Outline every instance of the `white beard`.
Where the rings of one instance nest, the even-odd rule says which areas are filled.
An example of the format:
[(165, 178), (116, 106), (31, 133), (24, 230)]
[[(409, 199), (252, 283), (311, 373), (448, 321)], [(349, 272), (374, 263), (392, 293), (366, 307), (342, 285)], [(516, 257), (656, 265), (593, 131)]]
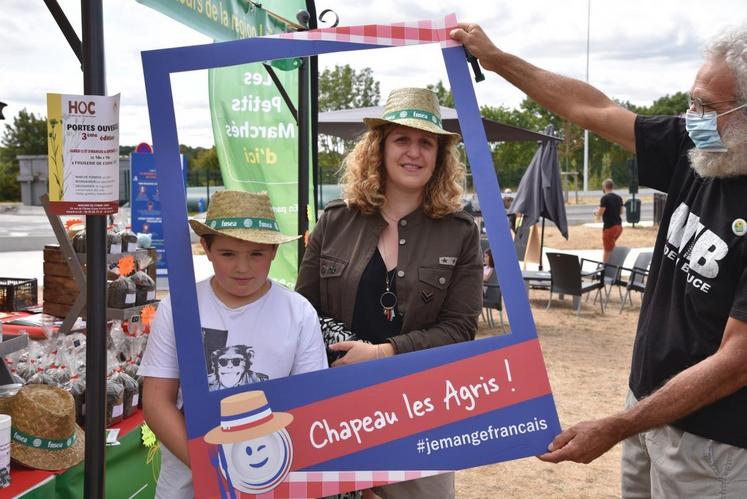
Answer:
[(716, 152), (701, 150), (693, 147), (688, 154), (692, 168), (702, 177), (717, 177), (721, 178), (747, 175), (747, 118), (741, 116), (736, 118), (725, 128), (722, 139), (727, 148), (727, 152)]

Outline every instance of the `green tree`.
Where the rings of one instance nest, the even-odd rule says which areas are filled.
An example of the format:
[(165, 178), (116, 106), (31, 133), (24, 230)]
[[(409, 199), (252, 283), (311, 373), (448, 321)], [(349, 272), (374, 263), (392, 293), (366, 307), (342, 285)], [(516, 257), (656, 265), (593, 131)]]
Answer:
[(222, 180), (219, 160), (215, 146), (208, 149), (200, 149), (196, 154), (194, 162), (194, 167), (193, 171), (199, 172), (198, 176), (200, 180), (199, 185), (215, 185), (222, 184)]
[[(537, 147), (536, 142), (494, 142), (489, 144), (499, 181), (502, 187), (513, 187), (517, 186)], [(524, 128), (534, 128), (529, 122), (530, 118), (529, 114), (521, 110), (513, 109), (502, 106), (498, 107), (482, 106), (480, 110), (481, 114), (484, 118), (503, 123)]]
[(631, 105), (632, 110), (640, 114), (651, 115), (679, 115), (685, 112), (688, 108), (688, 93), (680, 91), (672, 95), (666, 95), (654, 101), (651, 106), (638, 108)]
[[(207, 175), (210, 175), (210, 184), (222, 184), (222, 178), (219, 174), (215, 173), (212, 164), (206, 166), (209, 161), (209, 151), (215, 147), (208, 149), (201, 147), (191, 147), (180, 143), (179, 149), (181, 154), (187, 158), (187, 184), (190, 186), (199, 186), (206, 185), (208, 180)], [(214, 161), (217, 163), (217, 153)]]
[(380, 98), (380, 84), (373, 76), (372, 69), (367, 67), (358, 71), (348, 65), (342, 66), (337, 65), (333, 68), (324, 69), (319, 77), (319, 108), (320, 112), (374, 106), (378, 105)]
[[(557, 135), (565, 139), (558, 147), (558, 154), (561, 167), (571, 158), (578, 147), (579, 133), (582, 141), (583, 132), (567, 121), (541, 107), (531, 99), (527, 98), (520, 104), (519, 109), (510, 109), (503, 106), (499, 107), (483, 106), (480, 114), (485, 118), (510, 125), (542, 133), (548, 124), (554, 124)], [(501, 186), (516, 188), (538, 147), (536, 141), (522, 141), (520, 142), (500, 142), (491, 144), (492, 155)]]
[(439, 80), (437, 84), (433, 85), (427, 85), (426, 88), (433, 91), (437, 94), (439, 102), (441, 106), (455, 108), (453, 96), (450, 90), (445, 87), (442, 80)]
[[(357, 71), (348, 65), (342, 66), (337, 65), (333, 68), (328, 68), (322, 71), (319, 77), (319, 112), (377, 106), (380, 100), (380, 83), (373, 77), (373, 72), (369, 67)], [(345, 152), (352, 146), (352, 142), (329, 136), (321, 135), (319, 139), (319, 149), (318, 160), (321, 183), (337, 183), (339, 167)]]
[[(582, 179), (584, 158), (584, 130), (576, 125), (543, 108), (530, 98), (525, 98), (517, 110), (505, 107), (482, 106), (480, 110), (483, 117), (507, 124), (538, 132), (542, 132), (549, 123), (555, 125), (556, 134), (564, 140), (558, 146), (558, 158), (562, 172), (577, 172), (579, 185)], [(598, 188), (605, 178), (611, 177), (618, 186), (628, 185), (630, 179), (629, 162), (635, 155), (593, 133), (589, 133), (589, 186), (593, 189)], [(517, 187), (537, 148), (536, 142), (490, 143), (493, 159), (501, 186), (506, 187)], [(680, 115), (687, 107), (687, 92), (678, 92), (658, 98), (649, 106), (637, 106), (627, 102), (617, 102), (622, 106), (638, 114), (647, 115)], [(426, 86), (437, 94), (442, 106), (453, 107), (453, 95), (440, 79), (436, 84)], [(574, 186), (571, 182), (570, 188), (581, 188), (581, 185)]]
[(6, 124), (1, 143), (0, 152), (0, 200), (20, 201), (20, 188), (17, 178), (19, 174), (19, 164), (16, 157), (20, 155), (47, 155), (47, 118), (29, 113), (26, 109), (22, 109), (14, 119), (12, 124)]

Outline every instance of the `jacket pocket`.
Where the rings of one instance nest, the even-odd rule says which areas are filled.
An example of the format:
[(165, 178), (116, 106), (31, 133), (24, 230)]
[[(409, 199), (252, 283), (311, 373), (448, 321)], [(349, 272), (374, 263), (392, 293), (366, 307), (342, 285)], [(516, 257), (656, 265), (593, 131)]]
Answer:
[(452, 280), (452, 269), (441, 267), (426, 267), (422, 266), (418, 268), (418, 290), (419, 298), (416, 302), (418, 305), (415, 310), (409, 311), (418, 313), (424, 323), (429, 327), (435, 323), (441, 310), (447, 294), (447, 290)]
[(420, 281), (434, 288), (441, 290), (447, 289), (451, 282), (453, 269), (441, 267), (424, 267), (420, 266), (418, 270), (418, 276)]
[(339, 320), (341, 304), (342, 291), (342, 276), (349, 262), (339, 258), (328, 255), (320, 255), (320, 265), (319, 269), (320, 275), (320, 295), (322, 311)]

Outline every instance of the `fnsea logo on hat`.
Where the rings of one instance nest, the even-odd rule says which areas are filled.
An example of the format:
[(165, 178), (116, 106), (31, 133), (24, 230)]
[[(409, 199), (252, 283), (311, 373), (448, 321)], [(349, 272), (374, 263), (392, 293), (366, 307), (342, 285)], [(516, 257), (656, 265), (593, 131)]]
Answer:
[(45, 385), (25, 385), (9, 402), (9, 410), (12, 422), (11, 435), (11, 453), (12, 459), (27, 467), (45, 470), (67, 469), (81, 462), (84, 458), (85, 446), (85, 436), (82, 430), (75, 422), (75, 405), (71, 394), (61, 388)]
[(204, 223), (194, 219), (189, 220), (190, 227), (201, 237), (212, 234), (225, 236), (241, 240), (264, 244), (280, 244), (296, 240), (302, 236), (289, 236), (281, 233), (272, 208), (268, 195), (237, 191), (226, 190), (215, 193), (211, 199)]
[(388, 97), (382, 117), (367, 117), (362, 120), (372, 129), (387, 124), (396, 124), (426, 131), (434, 134), (460, 138), (459, 134), (446, 131), (443, 127), (438, 99), (436, 94), (431, 90), (420, 88), (403, 88), (393, 90)]

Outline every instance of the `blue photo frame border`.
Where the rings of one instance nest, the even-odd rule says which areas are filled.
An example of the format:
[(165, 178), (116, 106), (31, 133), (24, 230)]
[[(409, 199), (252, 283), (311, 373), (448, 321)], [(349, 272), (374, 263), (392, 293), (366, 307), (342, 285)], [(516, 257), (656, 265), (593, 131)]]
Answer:
[[(208, 69), (292, 57), (303, 57), (329, 53), (396, 47), (324, 40), (302, 40), (275, 38), (253, 38), (243, 40), (141, 52), (158, 181), (160, 186), (165, 246), (168, 257), (168, 274), (174, 326), (177, 336), (177, 354), (180, 367), (180, 378), (187, 417), (187, 431), (189, 440), (205, 434), (216, 420), (220, 400), (232, 391), (209, 392), (203, 351), (185, 194), (182, 185), (175, 113), (170, 76), (174, 73)], [(443, 363), (538, 338), (500, 195), (501, 191), (488, 146), (463, 47), (441, 47), (462, 134), (485, 224), (512, 331), (508, 335), (409, 354), (410, 359), (384, 359), (388, 369), (379, 375), (379, 381), (404, 375), (436, 363)], [(301, 386), (310, 388), (291, 395), (279, 393), (272, 399), (276, 409), (286, 409), (314, 401), (315, 380), (322, 372), (306, 374)], [(346, 366), (346, 372), (337, 377), (339, 381), (325, 396), (357, 388), (354, 370), (370, 369), (363, 365)], [(262, 383), (262, 389), (271, 391), (281, 379)], [(233, 391), (246, 391), (246, 385)], [(559, 426), (556, 419), (552, 426)]]

